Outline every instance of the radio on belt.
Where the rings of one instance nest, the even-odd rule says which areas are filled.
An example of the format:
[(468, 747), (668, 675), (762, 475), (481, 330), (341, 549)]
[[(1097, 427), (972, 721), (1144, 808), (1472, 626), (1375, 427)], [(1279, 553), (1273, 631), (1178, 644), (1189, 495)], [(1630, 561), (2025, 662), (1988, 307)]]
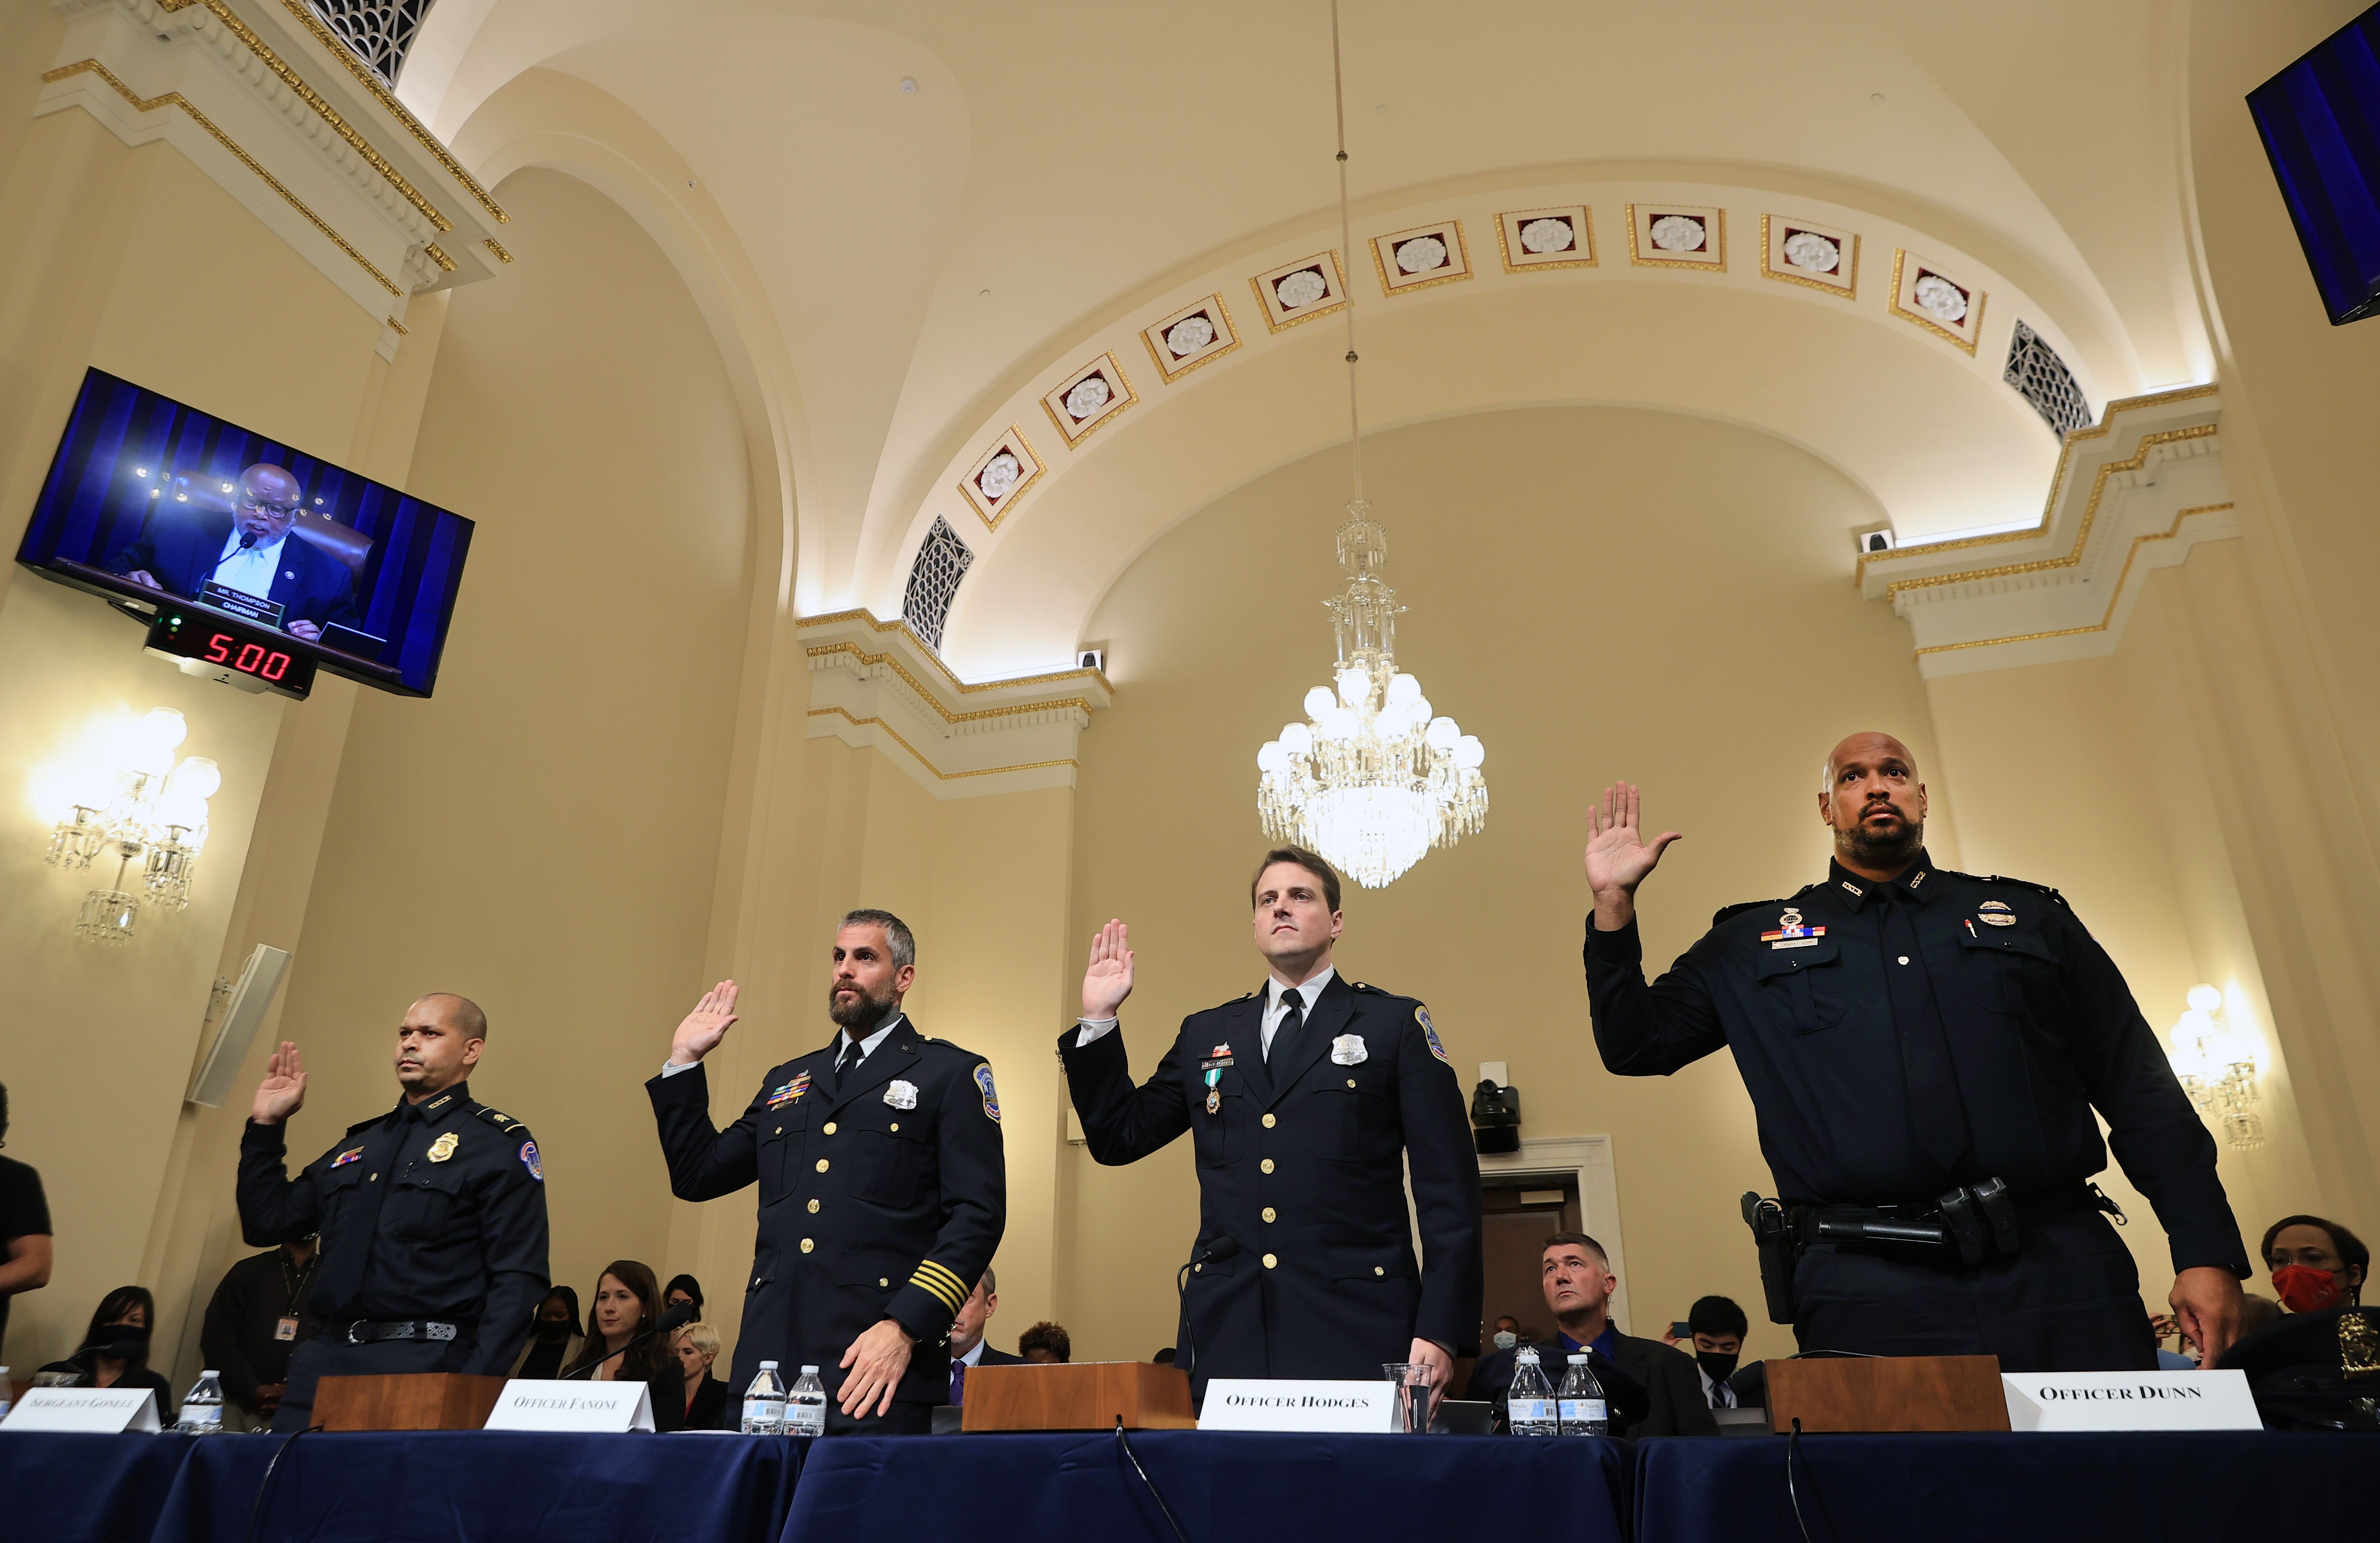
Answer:
[(210, 678), (251, 692), (273, 692), (302, 700), (308, 697), (316, 675), (316, 662), (307, 650), (296, 648), (277, 630), (251, 626), (205, 611), (162, 605), (150, 624), (143, 651), (175, 660), (185, 674)]

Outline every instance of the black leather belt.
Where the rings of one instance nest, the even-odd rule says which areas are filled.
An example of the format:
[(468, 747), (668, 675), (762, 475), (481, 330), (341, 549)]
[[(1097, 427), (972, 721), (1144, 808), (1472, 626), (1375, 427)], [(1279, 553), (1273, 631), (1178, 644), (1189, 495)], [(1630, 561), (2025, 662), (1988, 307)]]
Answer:
[(390, 1341), (420, 1341), (436, 1342), (454, 1341), (458, 1335), (458, 1325), (449, 1322), (423, 1320), (382, 1321), (358, 1320), (347, 1324), (334, 1335), (351, 1345)]
[(1791, 1242), (1799, 1249), (1820, 1244), (1911, 1246), (1924, 1250), (1955, 1251), (1962, 1262), (1973, 1265), (1994, 1254), (2012, 1257), (2022, 1249), (2023, 1230), (2047, 1219), (2077, 1209), (2098, 1209), (2122, 1219), (2122, 1212), (2094, 1185), (2080, 1182), (2017, 1195), (1997, 1178), (1958, 1187), (1929, 1202), (1875, 1207), (1828, 1205), (1788, 1205), (1784, 1209)]

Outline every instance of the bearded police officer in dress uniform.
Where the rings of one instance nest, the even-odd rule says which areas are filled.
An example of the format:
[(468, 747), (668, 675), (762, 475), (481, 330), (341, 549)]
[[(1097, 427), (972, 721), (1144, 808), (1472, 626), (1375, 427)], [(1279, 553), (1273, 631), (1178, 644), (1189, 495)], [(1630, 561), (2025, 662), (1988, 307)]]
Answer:
[[(1315, 853), (1284, 847), (1268, 854), (1251, 884), (1255, 941), (1271, 968), (1264, 988), (1236, 1002), (1189, 1015), (1149, 1081), (1135, 1088), (1116, 1014), (1133, 988), (1134, 958), (1124, 923), (1111, 920), (1094, 942), (1083, 992), (1083, 1018), (1061, 1038), (1061, 1053), (1090, 1155), (1104, 1165), (1129, 1164), (1192, 1133), (1201, 1195), (1201, 1223), (1189, 1267), (1180, 1344), (1199, 1397), (1210, 1377), (1378, 1379), (1383, 1363), (1428, 1363), (1442, 1395), (1456, 1355), (1475, 1352), (1481, 1303), (1481, 1203), (1477, 1164), (1461, 1087), (1422, 1003), (1338, 976), (1330, 955), (1343, 926), (1338, 875)], [(1403, 1178), (1408, 1160), (1424, 1258), (1415, 1266)]]
[(272, 1246), (321, 1233), (322, 1265), (310, 1301), (321, 1328), (295, 1350), (273, 1429), (299, 1431), (311, 1423), (316, 1384), (322, 1377), (445, 1371), (503, 1376), (528, 1336), (533, 1312), (548, 1289), (548, 1220), (541, 1161), (524, 1124), (471, 1099), (465, 1077), (480, 1058), (486, 1036), (485, 1014), (468, 999), (439, 992), (412, 1003), (399, 1027), (395, 1068), (403, 1094), (395, 1110), (354, 1125), (292, 1181), (285, 1168), (285, 1123), (303, 1103), (308, 1077), (296, 1044), (281, 1043), (254, 1098), (241, 1146), (237, 1198), (244, 1236), (251, 1246)]
[(828, 1433), (925, 1434), (950, 1389), (948, 1338), (953, 1319), (990, 1262), (1005, 1225), (1004, 1164), (997, 1095), (990, 1064), (977, 1054), (919, 1034), (900, 1005), (916, 975), (912, 932), (890, 912), (859, 909), (845, 916), (834, 942), (828, 1012), (840, 1029), (832, 1044), (773, 1068), (740, 1118), (723, 1132), (711, 1126), (706, 1075), (699, 1063), (735, 1020), (736, 984), (722, 981), (679, 1026), (663, 1072), (647, 1083), (677, 1198), (709, 1200), (759, 1183), (757, 1245), (731, 1383), (739, 1395), (768, 1357), (789, 1384), (802, 1365), (817, 1365), (829, 1395)]
[(1779, 1202), (1743, 1197), (1760, 1246), (1772, 1318), (1793, 1323), (1802, 1348), (1881, 1355), (1997, 1354), (2004, 1370), (2150, 1369), (2156, 1365), (2133, 1259), (2099, 1211), (2112, 1208), (2088, 1181), (2107, 1164), (2095, 1108), (2126, 1174), (2154, 1207), (2170, 1242), (2173, 1309), (2211, 1364), (2236, 1337), (2247, 1257), (2216, 1170), (2216, 1151), (2112, 962), (2054, 889), (1937, 869), (1922, 847), (1926, 796), (1906, 747), (1872, 732), (1847, 737), (1830, 755), (1817, 805), (1836, 845), (1828, 877), (1785, 900), (1734, 905), (1655, 984), (1645, 983), (1633, 895), (1676, 832), (1642, 839), (1636, 788), (1608, 789), (1585, 858), (1595, 904), (1584, 951), (1595, 1035), (1606, 1067), (1619, 1075), (1666, 1075), (1723, 1047), (1731, 1050), (1753, 1102)]

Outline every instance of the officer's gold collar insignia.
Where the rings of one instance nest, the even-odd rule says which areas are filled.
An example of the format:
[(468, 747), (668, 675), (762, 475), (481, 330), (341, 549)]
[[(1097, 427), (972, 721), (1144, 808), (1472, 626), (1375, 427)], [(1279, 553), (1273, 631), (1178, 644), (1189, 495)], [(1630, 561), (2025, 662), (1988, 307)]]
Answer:
[(453, 1095), (449, 1093), (431, 1101), (426, 1107), (431, 1110), (435, 1110), (446, 1103), (452, 1099)]
[(1840, 881), (1842, 887), (1855, 896), (1864, 898), (1865, 892), (1859, 886), (1847, 880)]
[(1912, 891), (1921, 885), (1927, 875), (1926, 871), (1919, 871), (1911, 879), (1909, 886)]
[(459, 1136), (451, 1131), (441, 1135), (431, 1146), (427, 1153), (428, 1161), (442, 1162), (452, 1157), (459, 1146)]

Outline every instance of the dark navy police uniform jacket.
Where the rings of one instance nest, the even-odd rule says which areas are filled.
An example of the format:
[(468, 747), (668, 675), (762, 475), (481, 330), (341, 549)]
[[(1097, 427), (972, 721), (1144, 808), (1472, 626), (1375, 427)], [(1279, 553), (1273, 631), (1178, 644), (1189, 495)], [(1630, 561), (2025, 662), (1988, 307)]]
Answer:
[(706, 1071), (701, 1067), (648, 1082), (675, 1197), (691, 1201), (720, 1197), (758, 1181), (760, 1203), (756, 1251), (730, 1385), (739, 1399), (763, 1358), (775, 1359), (788, 1385), (803, 1365), (817, 1365), (832, 1404), (845, 1374), (838, 1365), (853, 1340), (888, 1316), (917, 1341), (895, 1401), (940, 1405), (949, 1394), (948, 1332), (953, 1318), (991, 1260), (1005, 1225), (1004, 1163), (997, 1095), (988, 1062), (946, 1041), (924, 1038), (905, 1015), (872, 1053), (837, 1080), (832, 1069), (842, 1039), (772, 1069), (745, 1112), (723, 1132), (710, 1125)]
[[(1077, 1049), (1078, 1027), (1069, 1027), (1059, 1041), (1073, 1100), (1095, 1160), (1109, 1166), (1133, 1162), (1191, 1133), (1201, 1195), (1201, 1227), (1189, 1258), (1226, 1234), (1241, 1245), (1235, 1257), (1200, 1264), (1185, 1294), (1199, 1391), (1209, 1377), (1378, 1379), (1381, 1364), (1405, 1361), (1415, 1336), (1449, 1344), (1459, 1356), (1475, 1351), (1482, 1298), (1479, 1174), (1462, 1087), (1420, 1002), (1334, 976), (1275, 1066), (1265, 1066), (1260, 1035), (1265, 992), (1190, 1015), (1151, 1078), (1133, 1087), (1121, 1026)], [(1404, 1179), (1408, 1156), (1424, 1258), (1417, 1270), (1412, 1248)]]

